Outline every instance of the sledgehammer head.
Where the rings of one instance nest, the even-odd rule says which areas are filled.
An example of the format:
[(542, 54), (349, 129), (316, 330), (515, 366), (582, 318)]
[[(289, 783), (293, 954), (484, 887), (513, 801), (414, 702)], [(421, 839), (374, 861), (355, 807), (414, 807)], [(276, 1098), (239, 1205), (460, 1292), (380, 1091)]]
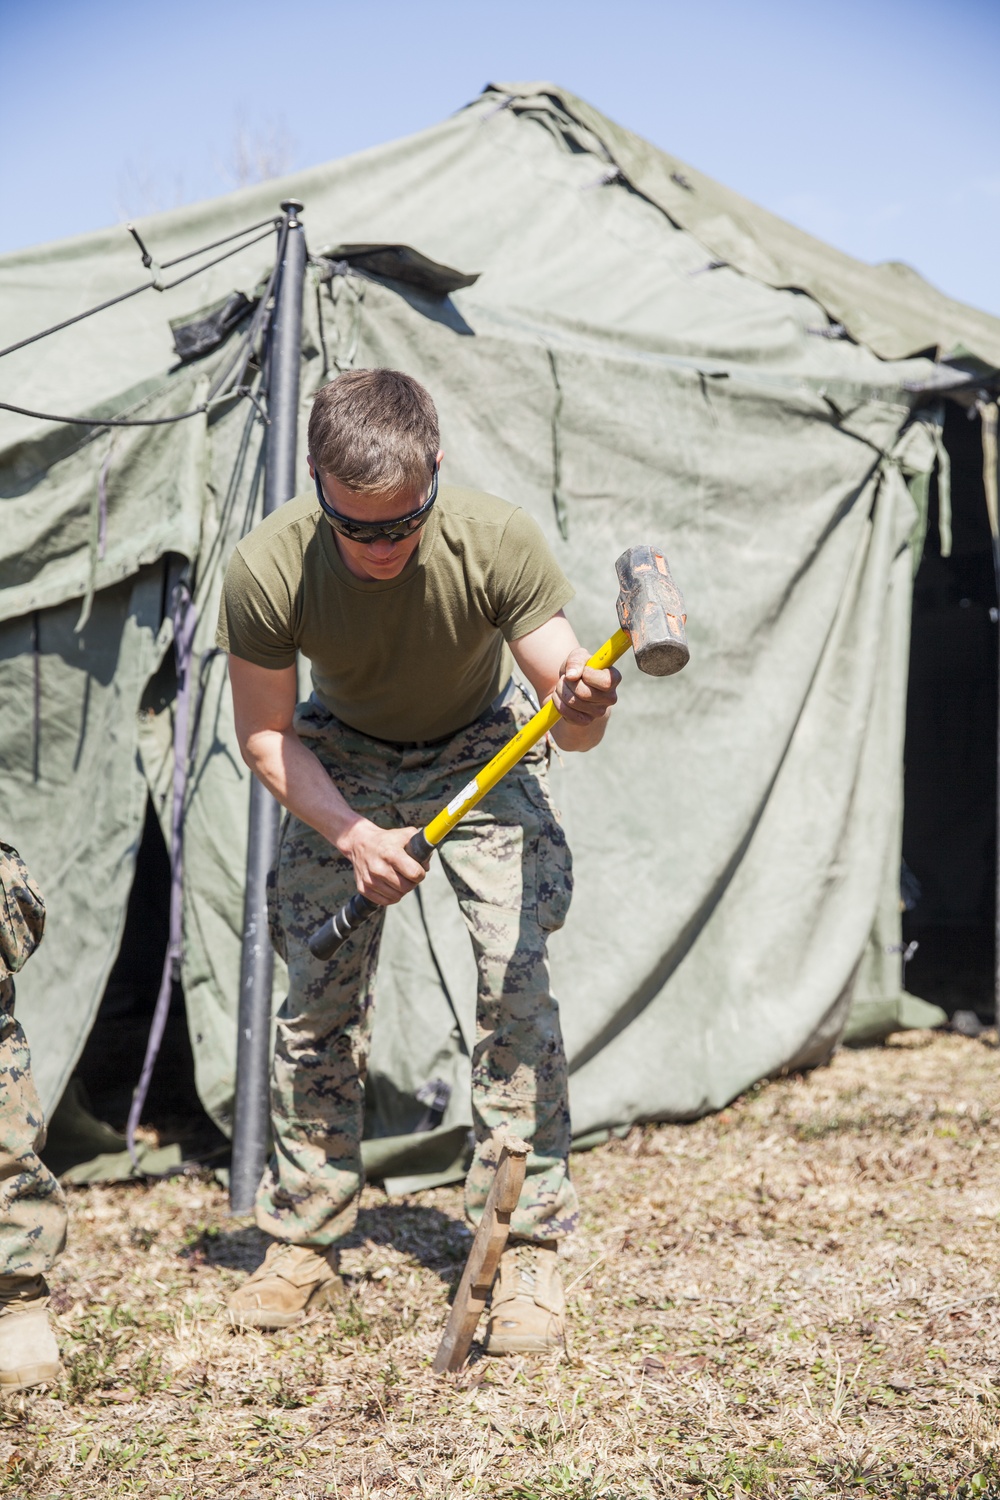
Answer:
[(659, 550), (650, 546), (637, 546), (627, 550), (617, 561), (616, 568), (620, 583), (620, 593), (617, 606), (621, 627), (630, 637), (637, 664), (641, 671), (651, 675), (662, 676), (675, 674), (686, 665), (690, 656), (685, 630), (686, 617), (682, 597), (672, 577), (665, 557)]

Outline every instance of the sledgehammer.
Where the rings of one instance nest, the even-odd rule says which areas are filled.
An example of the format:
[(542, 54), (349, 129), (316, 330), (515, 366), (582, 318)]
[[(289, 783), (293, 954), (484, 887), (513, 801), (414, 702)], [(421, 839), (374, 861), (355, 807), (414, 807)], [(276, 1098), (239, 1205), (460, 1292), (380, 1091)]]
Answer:
[[(636, 546), (623, 553), (616, 564), (620, 587), (617, 610), (621, 626), (589, 660), (587, 666), (598, 669), (609, 667), (632, 647), (638, 668), (648, 675), (669, 676), (681, 670), (689, 660), (683, 601), (662, 552), (652, 546)], [(436, 847), (468, 813), (561, 717), (551, 699), (406, 846), (407, 853), (424, 865)], [(313, 956), (326, 961), (336, 952), (353, 930), (379, 908), (358, 892), (307, 940)]]

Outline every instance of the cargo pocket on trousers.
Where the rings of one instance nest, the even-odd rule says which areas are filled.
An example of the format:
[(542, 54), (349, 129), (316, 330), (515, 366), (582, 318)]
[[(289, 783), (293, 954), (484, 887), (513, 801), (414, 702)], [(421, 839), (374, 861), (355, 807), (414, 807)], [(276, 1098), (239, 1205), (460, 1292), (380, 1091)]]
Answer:
[(536, 918), (543, 931), (554, 932), (563, 926), (570, 906), (573, 889), (572, 858), (563, 828), (560, 823), (546, 785), (535, 776), (527, 776), (523, 782), (527, 795), (539, 814), (539, 829), (536, 859)]

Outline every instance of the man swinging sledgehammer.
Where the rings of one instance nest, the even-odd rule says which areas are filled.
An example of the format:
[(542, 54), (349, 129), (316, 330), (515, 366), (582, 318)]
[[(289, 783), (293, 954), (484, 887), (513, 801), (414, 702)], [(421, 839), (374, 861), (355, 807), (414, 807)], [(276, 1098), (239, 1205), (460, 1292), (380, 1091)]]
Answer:
[[(328, 1303), (339, 1293), (338, 1246), (353, 1225), (361, 1179), (363, 1087), (382, 912), (420, 883), (426, 870), (405, 847), (533, 715), (534, 706), (510, 676), (515, 663), (542, 700), (551, 699), (562, 715), (550, 731), (562, 750), (588, 750), (601, 741), (620, 677), (614, 667), (592, 668), (562, 610), (573, 594), (538, 527), (522, 509), (483, 493), (437, 485), (442, 455), (435, 406), (421, 385), (397, 371), (346, 372), (317, 394), (309, 424), (310, 468), (316, 490), (287, 503), (239, 544), (226, 575), (217, 641), (229, 654), (237, 733), (246, 763), (290, 813), (283, 826), (272, 894), (272, 936), (289, 967), (289, 992), (278, 1019), (272, 1090), (273, 1157), (257, 1192), (256, 1219), (275, 1239), (261, 1268), (229, 1299), (235, 1324), (280, 1329)], [(546, 939), (565, 919), (572, 888), (569, 850), (548, 790), (545, 749), (537, 743), (441, 843), (440, 858), (470, 932), (478, 968), (477, 1041), (472, 1060), (473, 1117), (477, 1147), (466, 1185), (466, 1209), (476, 1223), (492, 1182), (487, 1143), (498, 1127), (524, 1139), (532, 1149), (494, 1294), (486, 1344), (491, 1353), (542, 1352), (562, 1342), (562, 1294), (557, 1245), (575, 1226), (578, 1209), (568, 1170), (570, 1136), (565, 1055), (548, 973)], [(358, 892), (378, 908), (329, 960), (314, 956), (308, 941), (327, 916)], [(311, 662), (314, 693), (296, 708), (296, 651)]]

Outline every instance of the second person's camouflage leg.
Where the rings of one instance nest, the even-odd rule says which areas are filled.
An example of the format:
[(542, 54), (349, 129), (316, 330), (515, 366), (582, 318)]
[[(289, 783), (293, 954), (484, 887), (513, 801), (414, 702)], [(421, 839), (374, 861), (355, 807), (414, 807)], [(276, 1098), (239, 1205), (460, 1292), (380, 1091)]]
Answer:
[(14, 1016), (14, 983), (7, 977), (0, 978), (0, 1277), (31, 1277), (47, 1273), (65, 1246), (67, 1219), (66, 1201), (58, 1182), (38, 1156), (46, 1138), (43, 1118), (30, 1067), (30, 1055), (25, 1034)]

